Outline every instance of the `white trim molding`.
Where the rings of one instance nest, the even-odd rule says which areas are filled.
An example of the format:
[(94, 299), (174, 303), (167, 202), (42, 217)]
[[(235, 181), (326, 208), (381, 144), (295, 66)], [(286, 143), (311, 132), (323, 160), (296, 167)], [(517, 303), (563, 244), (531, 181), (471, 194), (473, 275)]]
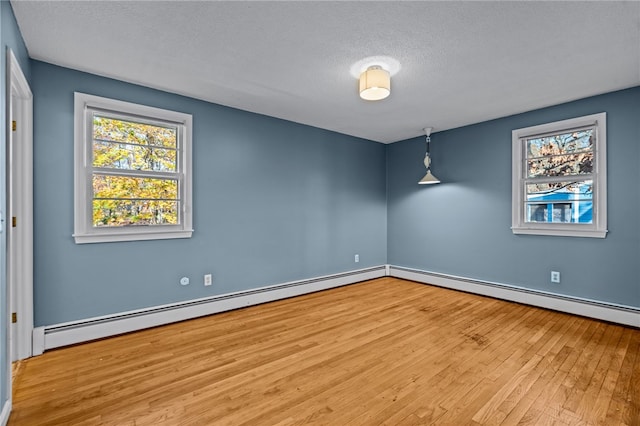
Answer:
[[(174, 111), (76, 92), (74, 92), (74, 239), (77, 244), (181, 238), (190, 238), (193, 232), (192, 221), (192, 115)], [(176, 201), (179, 205), (178, 223), (149, 226), (93, 226), (93, 196), (92, 177), (99, 174), (110, 176), (117, 176), (171, 180), (178, 182), (178, 196)], [(116, 120), (131, 121), (164, 127), (169, 126), (175, 127), (177, 144), (176, 170), (171, 172), (151, 170), (117, 169), (93, 166), (93, 126), (94, 114)]]
[[(512, 233), (517, 234), (605, 238), (607, 233), (607, 167), (606, 154), (607, 139), (606, 112), (518, 129), (512, 130)], [(555, 176), (546, 174), (534, 177), (527, 176), (527, 151), (526, 146), (527, 140), (585, 129), (592, 130), (594, 138), (593, 169), (590, 173)], [(526, 221), (526, 215), (527, 193), (526, 186), (532, 184), (559, 183), (584, 180), (591, 181), (593, 195), (592, 206), (593, 223), (581, 223), (571, 222), (563, 223)], [(579, 203), (570, 199), (562, 203)]]
[(558, 311), (607, 321), (640, 328), (640, 308), (597, 301), (524, 288), (505, 284), (484, 281), (409, 268), (390, 265), (390, 275), (394, 277), (481, 295)]
[(0, 413), (0, 425), (5, 426), (8, 422), (11, 413), (12, 407), (12, 401), (11, 399), (7, 399), (4, 403), (4, 404)]
[(377, 278), (388, 276), (487, 296), (636, 327), (640, 327), (640, 308), (605, 303), (506, 285), (391, 265), (383, 265), (370, 268), (258, 288), (248, 290), (142, 309), (35, 328), (33, 332), (33, 355), (39, 355), (47, 350), (190, 319), (297, 296)]
[(43, 354), (44, 350), (44, 327), (34, 327), (32, 334), (32, 348), (33, 356), (37, 356)]
[[(16, 346), (12, 352), (16, 359), (24, 359), (32, 356), (31, 337), (33, 326), (33, 94), (12, 49), (7, 49), (7, 110), (11, 112), (11, 119), (16, 121), (16, 131), (7, 130), (12, 155), (10, 177), (13, 194), (7, 194), (13, 203), (10, 214), (17, 217), (18, 226), (7, 228), (9, 241), (8, 254), (11, 269), (7, 285), (10, 291), (16, 293), (10, 295), (15, 304), (12, 308), (17, 314), (18, 321), (15, 326), (16, 341), (10, 343)], [(7, 127), (12, 127), (10, 122)]]
[(385, 276), (385, 265), (342, 273), (258, 288), (187, 301), (81, 320), (35, 328), (33, 335), (34, 356), (40, 354), (45, 350), (89, 341), (208, 315), (292, 297), (355, 283)]

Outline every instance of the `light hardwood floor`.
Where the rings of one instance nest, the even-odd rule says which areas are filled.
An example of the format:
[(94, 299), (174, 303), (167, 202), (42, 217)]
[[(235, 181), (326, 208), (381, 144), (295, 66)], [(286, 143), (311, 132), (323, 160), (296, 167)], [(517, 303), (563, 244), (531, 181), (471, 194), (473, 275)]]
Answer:
[(8, 425), (282, 425), (305, 424), (346, 425), (409, 425), (416, 424), (485, 425), (640, 425), (640, 330), (388, 277), (358, 284), (56, 350), (23, 362), (14, 383), (14, 408)]

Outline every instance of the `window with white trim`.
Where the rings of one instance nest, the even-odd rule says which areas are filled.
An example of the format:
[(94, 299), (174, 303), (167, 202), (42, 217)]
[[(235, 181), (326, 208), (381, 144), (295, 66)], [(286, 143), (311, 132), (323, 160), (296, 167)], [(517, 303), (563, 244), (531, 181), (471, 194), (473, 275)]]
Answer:
[(606, 156), (606, 112), (567, 120), (513, 130), (512, 135), (512, 229), (515, 234), (529, 234), (605, 238), (607, 231)]
[(192, 116), (187, 114), (75, 92), (75, 113), (74, 236), (76, 243), (89, 243), (179, 238), (188, 238), (192, 236), (191, 202), (191, 138)]

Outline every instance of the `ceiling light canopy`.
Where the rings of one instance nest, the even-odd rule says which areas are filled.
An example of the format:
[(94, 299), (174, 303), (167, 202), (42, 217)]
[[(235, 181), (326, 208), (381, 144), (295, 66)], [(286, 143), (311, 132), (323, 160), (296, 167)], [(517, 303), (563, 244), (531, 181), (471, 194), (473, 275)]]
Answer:
[(359, 80), (359, 92), (362, 99), (370, 101), (377, 101), (387, 98), (390, 94), (390, 76), (389, 72), (381, 67), (382, 66), (373, 65), (361, 74)]

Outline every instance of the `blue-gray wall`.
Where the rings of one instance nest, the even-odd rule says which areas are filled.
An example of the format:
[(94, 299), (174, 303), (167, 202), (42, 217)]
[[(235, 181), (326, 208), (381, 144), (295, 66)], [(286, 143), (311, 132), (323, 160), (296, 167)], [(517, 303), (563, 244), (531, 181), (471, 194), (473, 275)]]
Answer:
[[(386, 208), (385, 145), (188, 98), (39, 62), (33, 60), (34, 121), (35, 242), (34, 263), (35, 326), (41, 326), (335, 273), (384, 264), (386, 260)], [(76, 91), (193, 114), (193, 175), (194, 233), (191, 239), (76, 245), (73, 239), (73, 95)], [(205, 288), (202, 283), (204, 273), (213, 273), (215, 285)], [(178, 285), (181, 276), (190, 277), (191, 284), (185, 287)], [(354, 254), (360, 254), (360, 263), (354, 263)]]
[[(395, 265), (454, 275), (640, 308), (640, 87), (629, 89), (474, 125), (432, 134), (433, 173), (444, 182), (439, 185), (416, 185), (424, 173), (423, 159), (425, 150), (425, 137), (400, 142), (387, 146), (388, 212), (388, 263)], [(607, 112), (608, 198), (608, 234), (605, 239), (515, 235), (511, 231), (511, 130), (599, 112)], [(550, 284), (550, 270), (561, 271), (561, 284)]]
[[(0, 1), (0, 8), (0, 65), (0, 130), (1, 135), (0, 140), (0, 208), (3, 218), (7, 216), (6, 191), (6, 150), (7, 150), (5, 129), (7, 129), (6, 116), (6, 99), (7, 95), (6, 78), (6, 56), (8, 48), (13, 51), (27, 80), (30, 81), (30, 63), (25, 45), (18, 27), (9, 1)], [(7, 333), (7, 322), (8, 316), (4, 309), (7, 305), (6, 258), (6, 234), (4, 230), (0, 235), (0, 369), (0, 409), (8, 399), (7, 378), (10, 362), (8, 358)]]
[[(424, 136), (385, 146), (372, 142), (47, 64), (31, 61), (32, 86), (35, 96), (34, 170), (35, 188), (35, 325), (41, 326), (368, 267), (386, 263), (629, 306), (640, 306), (640, 234), (639, 145), (640, 87), (638, 87), (431, 135), (435, 174), (444, 182), (433, 187), (416, 185), (423, 174)], [(73, 237), (73, 91), (77, 91), (194, 114), (194, 235), (192, 239), (75, 245)], [(608, 238), (602, 239), (514, 235), (511, 231), (511, 130), (603, 111), (608, 112)], [(549, 283), (549, 270), (559, 270), (563, 276), (561, 285)], [(206, 288), (201, 284), (204, 273), (214, 274), (214, 286)], [(185, 288), (178, 284), (180, 276), (189, 276), (193, 283)], [(357, 252), (362, 262), (352, 262)]]

